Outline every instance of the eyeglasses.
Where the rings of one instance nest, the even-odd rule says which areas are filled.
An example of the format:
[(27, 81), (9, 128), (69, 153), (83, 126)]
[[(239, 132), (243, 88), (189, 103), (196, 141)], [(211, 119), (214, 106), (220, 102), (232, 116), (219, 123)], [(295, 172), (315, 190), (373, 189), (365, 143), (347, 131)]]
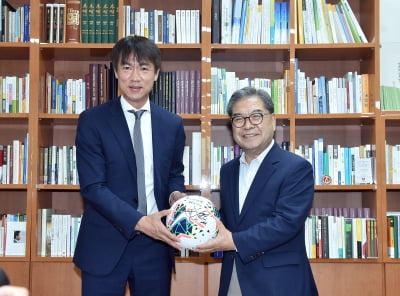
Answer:
[(258, 113), (253, 113), (248, 116), (240, 116), (240, 115), (232, 117), (231, 120), (233, 126), (237, 128), (240, 128), (246, 125), (246, 119), (248, 119), (251, 124), (254, 125), (258, 125), (262, 123), (264, 115), (265, 116), (271, 115), (274, 113), (266, 113), (256, 112)]

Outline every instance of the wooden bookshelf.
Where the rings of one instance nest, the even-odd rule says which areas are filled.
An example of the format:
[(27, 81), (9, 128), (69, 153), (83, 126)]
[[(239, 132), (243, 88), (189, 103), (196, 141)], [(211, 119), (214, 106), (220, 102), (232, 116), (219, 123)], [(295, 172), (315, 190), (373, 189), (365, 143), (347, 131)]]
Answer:
[[(333, 44), (296, 44), (296, 0), (290, 0), (290, 40), (288, 44), (219, 44), (211, 42), (211, 12), (212, 0), (137, 0), (133, 1), (119, 0), (118, 36), (122, 37), (123, 28), (122, 9), (124, 5), (131, 5), (135, 8), (160, 9), (173, 13), (178, 9), (199, 9), (201, 17), (201, 42), (197, 44), (159, 44), (163, 55), (163, 71), (173, 71), (179, 69), (196, 69), (201, 71), (201, 115), (182, 114), (188, 139), (193, 131), (202, 131), (202, 185), (188, 186), (188, 190), (203, 194), (218, 203), (218, 186), (209, 184), (211, 166), (209, 149), (211, 141), (221, 145), (233, 145), (229, 132), (227, 115), (217, 115), (211, 113), (211, 67), (222, 67), (235, 72), (241, 77), (259, 77), (280, 78), (285, 70), (289, 70), (290, 83), (288, 87), (288, 112), (277, 116), (276, 142), (289, 141), (291, 151), (296, 145), (310, 143), (314, 138), (323, 137), (327, 142), (348, 145), (374, 144), (376, 148), (376, 185), (316, 186), (314, 207), (371, 207), (371, 216), (377, 218), (379, 255), (373, 259), (310, 259), (320, 295), (397, 295), (399, 289), (400, 259), (390, 259), (387, 254), (386, 211), (400, 211), (400, 184), (386, 184), (385, 140), (392, 144), (399, 144), (398, 135), (400, 131), (400, 112), (380, 111), (379, 105), (379, 0), (348, 0), (369, 42), (365, 43)], [(108, 63), (112, 44), (66, 44), (44, 43), (42, 7), (46, 0), (30, 0), (31, 10), (31, 43), (0, 42), (0, 76), (30, 74), (30, 112), (21, 114), (0, 114), (0, 144), (7, 144), (13, 139), (22, 138), (29, 132), (29, 171), (27, 184), (0, 185), (0, 212), (24, 212), (28, 213), (26, 255), (22, 257), (0, 257), (0, 265), (9, 273), (12, 283), (29, 287), (33, 296), (60, 295), (80, 295), (80, 272), (73, 264), (71, 258), (41, 257), (37, 255), (37, 209), (49, 207), (59, 209), (72, 214), (81, 214), (84, 208), (78, 185), (45, 185), (40, 183), (39, 162), (39, 148), (51, 145), (73, 145), (78, 115), (48, 114), (44, 112), (44, 77), (47, 70), (61, 79), (82, 77), (90, 63)], [(369, 113), (341, 114), (296, 114), (294, 104), (295, 59), (308, 76), (338, 77), (349, 71), (370, 74), (372, 100)], [(177, 258), (177, 273), (173, 275), (173, 296), (183, 295), (180, 290), (190, 289), (193, 295), (218, 295), (220, 261), (207, 255), (185, 259)], [(9, 0), (16, 7), (24, 5), (24, 0)], [(328, 0), (332, 5), (339, 1)]]

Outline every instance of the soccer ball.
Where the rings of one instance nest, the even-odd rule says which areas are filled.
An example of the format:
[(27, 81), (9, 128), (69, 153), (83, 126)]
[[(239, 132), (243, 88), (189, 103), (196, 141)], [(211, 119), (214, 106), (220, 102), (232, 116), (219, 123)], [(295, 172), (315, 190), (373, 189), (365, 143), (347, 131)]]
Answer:
[(193, 249), (197, 246), (210, 240), (216, 237), (218, 233), (216, 226), (216, 218), (220, 218), (219, 212), (211, 200), (202, 196), (190, 195), (191, 196), (186, 196), (176, 201), (171, 207), (171, 211), (166, 220), (166, 225), (168, 229), (180, 239), (179, 245), (183, 248)]

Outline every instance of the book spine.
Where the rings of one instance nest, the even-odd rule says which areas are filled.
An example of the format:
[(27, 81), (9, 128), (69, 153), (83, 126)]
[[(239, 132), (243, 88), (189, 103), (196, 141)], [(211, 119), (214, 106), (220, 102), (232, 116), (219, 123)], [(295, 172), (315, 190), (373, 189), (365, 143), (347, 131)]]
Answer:
[(99, 104), (98, 96), (98, 89), (99, 77), (98, 72), (99, 64), (98, 64), (92, 63), (94, 64), (90, 64), (90, 82), (91, 96), (91, 100), (90, 107), (93, 107)]
[(82, 43), (87, 43), (89, 42), (88, 31), (88, 1), (90, 0), (82, 0), (81, 9), (81, 35)]
[(88, 0), (88, 43), (94, 43), (95, 41), (95, 0)]
[(107, 3), (109, 3), (108, 20), (109, 20), (108, 27), (108, 41), (109, 43), (113, 43), (117, 41), (118, 35), (118, 1), (116, 0), (112, 0)]
[(95, 43), (101, 43), (102, 35), (102, 4), (103, 0), (95, 0), (95, 15), (94, 19), (95, 25), (94, 24), (95, 32)]
[(66, 37), (65, 41), (68, 43), (79, 43), (81, 40), (81, 24), (80, 20), (81, 12), (81, 1), (79, 0), (67, 0), (66, 5)]

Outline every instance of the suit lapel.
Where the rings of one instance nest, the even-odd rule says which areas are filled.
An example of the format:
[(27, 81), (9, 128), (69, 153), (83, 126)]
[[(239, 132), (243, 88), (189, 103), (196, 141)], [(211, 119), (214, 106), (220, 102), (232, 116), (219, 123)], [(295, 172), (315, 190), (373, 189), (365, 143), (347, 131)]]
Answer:
[(150, 103), (151, 118), (152, 132), (152, 136), (153, 156), (154, 184), (157, 184), (159, 178), (158, 176), (158, 172), (160, 172), (159, 166), (160, 162), (160, 158), (164, 156), (159, 152), (159, 148), (161, 148), (163, 144), (163, 135), (159, 134), (160, 130), (158, 127), (160, 124), (160, 116), (162, 116), (163, 115), (159, 113), (158, 107), (151, 102)]
[(103, 120), (108, 120), (110, 128), (114, 135), (116, 139), (116, 144), (118, 144), (123, 152), (125, 159), (133, 161), (129, 166), (129, 167), (133, 175), (136, 176), (136, 166), (135, 157), (134, 153), (133, 146), (124, 114), (121, 105), (120, 101), (120, 97), (116, 100), (114, 100), (111, 106), (111, 116)]
[(234, 167), (233, 174), (233, 178), (237, 178), (236, 179), (234, 183), (234, 186), (231, 187), (233, 191), (231, 196), (235, 197), (231, 200), (233, 200), (232, 207), (233, 205), (233, 210), (232, 212), (236, 214), (234, 215), (235, 221), (235, 225), (236, 225), (239, 218), (239, 176), (240, 162), (238, 157)]
[(223, 211), (227, 213), (234, 213), (234, 215), (227, 215), (222, 218), (229, 220), (226, 220), (234, 232), (238, 224), (239, 214), (239, 171), (240, 165), (239, 158), (236, 158), (232, 164), (228, 164), (232, 166), (232, 169), (229, 168), (226, 170), (227, 174), (225, 178), (223, 178), (227, 181), (223, 183), (227, 184), (227, 186), (223, 188), (224, 192), (224, 198), (227, 202), (224, 202), (224, 207)]

